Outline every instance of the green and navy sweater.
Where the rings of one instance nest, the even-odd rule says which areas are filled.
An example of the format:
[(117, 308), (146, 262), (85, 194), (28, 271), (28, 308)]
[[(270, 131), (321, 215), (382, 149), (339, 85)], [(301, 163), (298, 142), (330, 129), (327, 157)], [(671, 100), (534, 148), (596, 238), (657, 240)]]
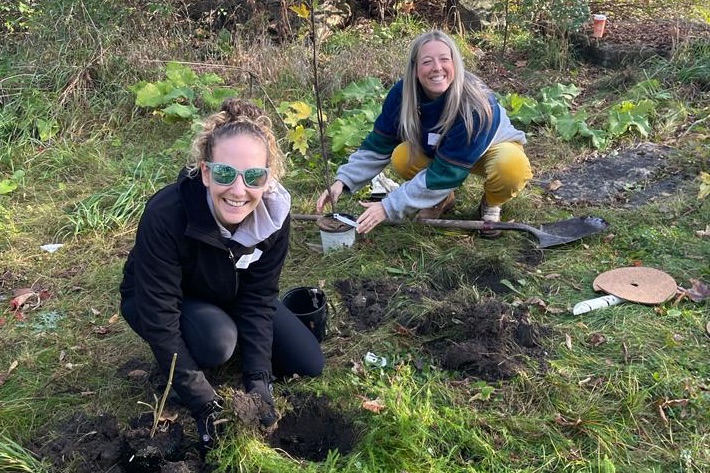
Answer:
[[(432, 207), (440, 202), (453, 190), (459, 187), (470, 173), (472, 167), (491, 146), (503, 142), (517, 142), (525, 145), (525, 134), (513, 127), (504, 109), (490, 92), (489, 99), (494, 113), (489, 127), (481, 124), (478, 115), (474, 115), (474, 130), (479, 130), (469, 143), (463, 118), (459, 116), (445, 136), (441, 136), (435, 129), (445, 106), (446, 94), (431, 101), (420, 91), (420, 114), (422, 133), (420, 144), (424, 152), (432, 161), (428, 167), (393, 191), (382, 202), (389, 219), (399, 219), (412, 214), (421, 209)], [(356, 152), (351, 155), (347, 163), (339, 167), (336, 178), (344, 183), (351, 192), (355, 192), (366, 185), (389, 164), (394, 148), (404, 141), (399, 130), (403, 83), (400, 79), (389, 91), (373, 129)], [(479, 80), (468, 74), (467, 80)]]

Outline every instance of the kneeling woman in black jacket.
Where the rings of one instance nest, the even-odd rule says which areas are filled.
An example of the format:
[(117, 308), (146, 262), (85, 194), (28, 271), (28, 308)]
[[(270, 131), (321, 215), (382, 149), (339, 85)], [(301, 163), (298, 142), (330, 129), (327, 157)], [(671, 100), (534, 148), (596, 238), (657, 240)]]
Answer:
[(281, 375), (319, 376), (324, 366), (323, 354), (315, 337), (278, 299), (280, 273), (288, 250), (290, 194), (277, 180), (283, 174), (284, 159), (276, 143), (269, 120), (258, 107), (239, 99), (227, 99), (220, 112), (208, 117), (193, 142), (191, 163), (181, 172), (176, 182), (157, 192), (148, 202), (138, 227), (135, 244), (126, 261), (121, 288), (121, 312), (132, 329), (148, 342), (163, 373), (168, 376), (173, 354), (177, 355), (172, 387), (195, 416), (201, 439), (208, 447), (214, 434), (212, 421), (219, 410), (218, 398), (202, 369), (222, 365), (231, 357), (236, 347), (240, 350), (246, 392), (257, 392), (273, 409), (260, 420), (267, 426), (277, 421), (271, 393), (272, 367)]

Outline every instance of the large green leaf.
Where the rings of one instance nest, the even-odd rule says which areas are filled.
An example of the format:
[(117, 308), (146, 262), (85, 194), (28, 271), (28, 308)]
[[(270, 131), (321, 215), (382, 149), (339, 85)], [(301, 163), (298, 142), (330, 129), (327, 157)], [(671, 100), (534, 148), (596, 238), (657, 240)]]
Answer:
[(171, 62), (166, 65), (166, 76), (173, 85), (175, 87), (190, 87), (194, 85), (198, 82), (198, 76), (193, 70), (186, 66), (175, 62)]
[(141, 82), (130, 88), (136, 95), (136, 99), (135, 104), (140, 107), (155, 108), (165, 104), (164, 94), (157, 84), (144, 82)]
[(326, 131), (326, 135), (332, 140), (331, 145), (332, 152), (338, 153), (356, 148), (360, 145), (371, 129), (372, 123), (365, 114), (351, 116), (346, 118), (338, 118), (331, 123)]
[(364, 79), (350, 84), (335, 94), (334, 101), (336, 104), (340, 102), (351, 101), (361, 102), (366, 101), (376, 101), (384, 95), (384, 91), (380, 79), (373, 77), (368, 77)]
[(18, 183), (10, 179), (2, 179), (4, 180), (0, 180), (0, 195), (8, 194), (15, 190), (18, 186)]
[(554, 117), (552, 122), (556, 130), (564, 141), (570, 141), (578, 133), (580, 120), (576, 117), (569, 113), (568, 113), (560, 117)]
[(591, 138), (590, 139), (595, 149), (603, 149), (607, 147), (608, 141), (607, 133), (603, 130), (593, 129), (589, 128), (586, 122), (580, 122), (578, 125), (578, 132), (580, 136)]
[(55, 119), (48, 119), (36, 118), (36, 128), (40, 138), (40, 140), (44, 142), (49, 140), (55, 136), (59, 131), (59, 122)]
[(193, 89), (186, 87), (181, 87), (177, 88), (174, 88), (168, 92), (164, 96), (164, 104), (179, 99), (185, 99), (190, 102), (194, 101), (195, 97), (195, 93)]
[(205, 104), (209, 109), (213, 110), (218, 108), (222, 103), (225, 99), (239, 95), (239, 91), (234, 89), (222, 87), (217, 87), (212, 90), (208, 90), (203, 92), (202, 98)]
[(182, 119), (190, 119), (198, 116), (198, 110), (194, 105), (171, 104), (171, 105), (163, 109), (162, 110), (166, 117), (176, 117)]

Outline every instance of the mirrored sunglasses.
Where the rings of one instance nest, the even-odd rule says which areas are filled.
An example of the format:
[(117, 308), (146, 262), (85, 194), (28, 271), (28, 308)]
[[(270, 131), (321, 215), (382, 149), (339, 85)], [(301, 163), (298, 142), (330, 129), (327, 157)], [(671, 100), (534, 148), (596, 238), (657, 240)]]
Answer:
[(210, 169), (211, 178), (214, 183), (219, 185), (226, 186), (232, 185), (241, 173), (245, 186), (249, 188), (262, 188), (268, 183), (269, 169), (265, 167), (256, 167), (240, 170), (229, 165), (220, 163), (206, 162), (206, 166)]

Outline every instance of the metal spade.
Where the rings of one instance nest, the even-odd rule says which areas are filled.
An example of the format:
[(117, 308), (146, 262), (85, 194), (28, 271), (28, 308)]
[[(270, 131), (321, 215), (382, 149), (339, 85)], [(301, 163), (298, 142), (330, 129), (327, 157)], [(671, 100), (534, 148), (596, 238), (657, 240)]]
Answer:
[(512, 230), (528, 232), (538, 239), (538, 248), (546, 248), (569, 243), (602, 231), (608, 227), (608, 223), (603, 218), (588, 216), (586, 217), (575, 217), (565, 220), (543, 224), (538, 228), (523, 223), (507, 222), (497, 222), (454, 220), (426, 219), (415, 220), (415, 222), (442, 228), (455, 228), (467, 230)]
[[(449, 228), (465, 230), (510, 230), (523, 231), (531, 234), (538, 239), (537, 248), (546, 248), (569, 243), (600, 232), (608, 228), (608, 223), (601, 217), (587, 216), (585, 217), (575, 217), (565, 220), (543, 224), (538, 228), (527, 224), (511, 222), (490, 222), (474, 220), (419, 219), (411, 220), (386, 220), (381, 224), (394, 225), (402, 225), (416, 223), (441, 228)], [(296, 220), (316, 220), (318, 215), (293, 214), (292, 218)]]

